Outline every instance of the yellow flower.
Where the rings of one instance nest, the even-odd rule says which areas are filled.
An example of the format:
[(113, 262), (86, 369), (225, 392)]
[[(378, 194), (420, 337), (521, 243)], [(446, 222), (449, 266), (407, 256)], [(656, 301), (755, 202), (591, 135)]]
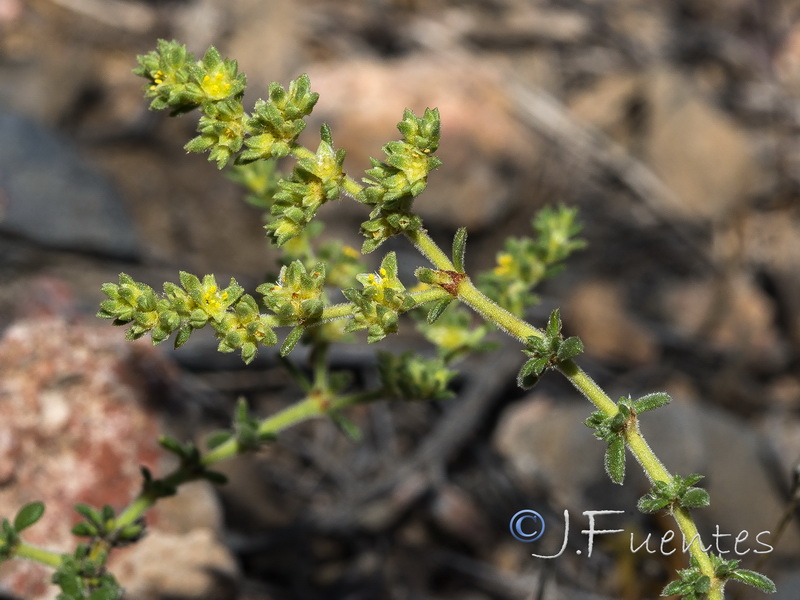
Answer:
[(508, 275), (512, 273), (514, 269), (514, 259), (510, 254), (506, 253), (499, 253), (497, 260), (498, 264), (493, 271), (495, 275), (501, 276)]
[(386, 279), (387, 275), (386, 269), (382, 268), (377, 272), (369, 274), (366, 279), (365, 285), (375, 287), (378, 291), (374, 298), (377, 302), (382, 302), (384, 298), (384, 290), (392, 286), (390, 281)]
[(213, 318), (218, 317), (225, 309), (227, 305), (225, 301), (228, 299), (228, 293), (224, 291), (220, 293), (217, 286), (212, 285), (205, 289), (202, 295), (202, 308)]
[(165, 76), (162, 70), (158, 70), (151, 74), (154, 83), (150, 86), (149, 90), (155, 90), (159, 86), (164, 83)]
[(204, 91), (210, 98), (217, 99), (221, 99), (227, 97), (229, 94), (232, 86), (225, 76), (223, 72), (217, 72), (213, 77), (210, 75), (204, 75), (202, 83), (202, 87)]
[(342, 253), (346, 256), (351, 258), (356, 259), (360, 258), (361, 254), (354, 248), (348, 245), (344, 245), (342, 249)]

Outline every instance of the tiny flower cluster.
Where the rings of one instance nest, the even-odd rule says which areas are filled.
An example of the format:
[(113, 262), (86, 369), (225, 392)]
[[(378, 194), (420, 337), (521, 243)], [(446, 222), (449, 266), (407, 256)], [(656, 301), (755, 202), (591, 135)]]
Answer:
[(449, 383), (457, 373), (447, 368), (442, 358), (429, 359), (409, 352), (398, 355), (383, 352), (378, 355), (378, 367), (384, 389), (392, 395), (401, 399), (410, 400), (422, 400), (443, 399), (452, 397), (453, 393), (448, 389)]
[(220, 169), (241, 149), (245, 131), (245, 115), (240, 101), (246, 85), (246, 77), (239, 73), (236, 61), (222, 58), (217, 50), (211, 46), (201, 61), (196, 61), (186, 47), (175, 42), (160, 40), (156, 50), (138, 58), (139, 64), (134, 73), (148, 80), (145, 96), (153, 99), (150, 106), (152, 110), (171, 109), (172, 115), (187, 112), (200, 107), (203, 114), (198, 126), (199, 135), (191, 140), (185, 147), (190, 152), (210, 152), (209, 160), (216, 162)]
[(282, 319), (306, 325), (319, 319), (322, 314), (324, 306), (325, 265), (321, 263), (308, 271), (301, 261), (297, 260), (288, 265), (282, 267), (276, 282), (263, 284), (256, 289), (263, 295), (265, 305)]
[(317, 93), (311, 92), (309, 78), (305, 74), (290, 82), (288, 90), (283, 88), (278, 82), (270, 83), (268, 100), (259, 99), (255, 104), (253, 116), (247, 120), (247, 131), (251, 136), (245, 142), (247, 149), (241, 153), (240, 162), (245, 163), (261, 159), (282, 158), (288, 155), (293, 143), (306, 126), (305, 117), (311, 113), (319, 97)]
[(269, 211), (275, 218), (266, 227), (278, 246), (299, 235), (311, 221), (322, 204), (339, 197), (341, 184), (344, 177), (342, 166), (345, 155), (344, 150), (334, 150), (329, 129), (323, 125), (321, 133), (322, 139), (316, 153), (300, 157), (292, 174), (288, 179), (278, 180), (278, 192), (273, 196), (274, 203)]
[(241, 96), (246, 86), (246, 77), (239, 73), (236, 61), (222, 59), (218, 51), (211, 46), (201, 61), (197, 61), (185, 46), (173, 41), (159, 40), (156, 50), (138, 57), (139, 66), (133, 72), (149, 81), (145, 89), (145, 97), (152, 98), (150, 109), (155, 110), (170, 109), (173, 115), (185, 113), (203, 105)]
[(184, 147), (188, 152), (199, 153), (209, 152), (209, 161), (215, 162), (220, 170), (231, 161), (242, 146), (245, 133), (245, 115), (240, 100), (232, 98), (205, 104), (202, 109), (204, 114), (199, 120), (198, 129), (200, 134), (188, 142)]
[[(290, 82), (288, 91), (275, 81), (269, 85), (269, 99), (256, 101), (253, 115), (249, 116), (245, 113), (240, 96), (226, 97), (202, 104), (201, 109), (204, 115), (199, 122), (198, 128), (200, 135), (191, 140), (186, 146), (187, 151), (200, 153), (210, 151), (209, 160), (216, 162), (220, 169), (233, 159), (238, 164), (245, 164), (262, 159), (281, 158), (289, 154), (297, 137), (306, 126), (304, 119), (312, 110), (319, 95), (310, 91), (310, 82), (306, 74)], [(243, 146), (247, 148), (236, 156)]]
[(213, 275), (206, 275), (202, 280), (191, 274), (181, 271), (180, 280), (183, 287), (169, 282), (164, 283), (164, 295), (159, 295), (147, 285), (135, 281), (127, 274), (120, 274), (119, 284), (105, 283), (101, 289), (108, 299), (102, 302), (97, 317), (112, 319), (116, 325), (130, 325), (127, 334), (128, 339), (138, 339), (149, 332), (154, 344), (162, 343), (176, 330), (175, 348), (184, 345), (194, 330), (210, 323), (220, 341), (218, 348), (222, 353), (240, 350), (244, 361), (248, 364), (255, 357), (258, 345), (272, 346), (277, 343), (277, 338), (267, 321), (266, 315), (261, 315), (253, 297), (243, 293), (244, 289), (232, 279), (226, 289), (219, 288)]
[(320, 263), (308, 271), (299, 259), (286, 266), (282, 266), (277, 282), (263, 284), (256, 289), (264, 296), (264, 304), (283, 321), (293, 324), (294, 328), (287, 336), (280, 350), (281, 355), (287, 355), (300, 340), (307, 326), (320, 322), (326, 302), (324, 289), (326, 272), (324, 264)]
[(428, 341), (436, 346), (440, 355), (447, 364), (471, 353), (481, 352), (495, 348), (495, 344), (484, 340), (490, 328), (484, 324), (475, 327), (471, 315), (465, 310), (458, 306), (451, 306), (448, 310), (444, 310), (434, 322), (422, 321), (418, 322), (418, 328)]
[(367, 186), (357, 196), (358, 200), (373, 207), (368, 221), (362, 223), (361, 232), (367, 238), (361, 250), (366, 253), (373, 251), (388, 238), (404, 231), (420, 230), (422, 223), (418, 216), (411, 212), (413, 199), (427, 187), (427, 175), (442, 163), (439, 159), (431, 155), (438, 147), (440, 131), (439, 109), (426, 109), (422, 118), (416, 117), (411, 110), (406, 109), (402, 120), (397, 126), (405, 140), (389, 142), (382, 148), (387, 156), (384, 162), (371, 158), (372, 168), (366, 171), (367, 178), (363, 179)]
[(159, 40), (156, 50), (138, 58), (139, 66), (133, 72), (149, 81), (144, 94), (152, 100), (150, 107), (154, 110), (170, 109), (173, 115), (184, 113), (199, 107), (203, 114), (198, 125), (199, 134), (184, 146), (188, 151), (198, 153), (209, 152), (209, 159), (221, 169), (230, 162), (246, 163), (265, 158), (282, 158), (289, 154), (297, 137), (306, 126), (304, 119), (312, 110), (319, 95), (310, 91), (310, 80), (305, 74), (291, 82), (287, 91), (278, 83), (270, 83), (268, 100), (258, 100), (250, 117), (244, 110), (241, 101), (246, 85), (244, 74), (239, 74), (236, 61), (222, 58), (217, 50), (211, 47), (200, 61), (196, 61), (184, 46), (172, 41)]
[(563, 262), (572, 252), (585, 246), (584, 241), (576, 237), (582, 227), (576, 222), (576, 210), (561, 206), (555, 209), (546, 208), (538, 212), (531, 224), (536, 233), (536, 238), (510, 238), (506, 240), (504, 250), (498, 254), (496, 267), (491, 271), (480, 275), (479, 285), (485, 293), (499, 304), (516, 315), (522, 315), (527, 307), (536, 304), (538, 300), (531, 290), (543, 280), (550, 277), (560, 271)]
[(383, 339), (386, 335), (397, 332), (399, 314), (408, 310), (415, 305), (413, 298), (405, 292), (405, 288), (397, 276), (397, 257), (393, 251), (385, 256), (377, 273), (363, 274), (356, 275), (357, 279), (364, 286), (361, 290), (353, 288), (343, 290), (345, 297), (352, 302), (355, 307), (352, 319), (346, 328), (346, 332), (367, 329), (369, 343)]

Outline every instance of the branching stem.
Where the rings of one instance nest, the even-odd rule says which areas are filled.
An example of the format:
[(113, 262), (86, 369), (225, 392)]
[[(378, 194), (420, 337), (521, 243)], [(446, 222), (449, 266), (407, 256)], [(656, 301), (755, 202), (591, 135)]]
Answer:
[[(265, 437), (276, 434), (297, 424), (357, 405), (375, 401), (385, 396), (384, 390), (375, 390), (363, 393), (336, 397), (329, 397), (313, 389), (308, 396), (294, 404), (263, 420), (257, 432)], [(120, 529), (135, 522), (157, 502), (157, 498), (143, 492), (125, 509), (117, 516), (116, 525)], [(238, 455), (244, 452), (234, 437), (204, 455), (201, 460), (202, 465), (207, 467)], [(179, 467), (163, 479), (164, 482), (175, 486), (199, 478)]]
[[(499, 306), (483, 294), (466, 276), (457, 287), (458, 298), (485, 318), (513, 337), (524, 342), (531, 336), (542, 337), (542, 331)], [(673, 515), (684, 538), (688, 541), (695, 540), (688, 549), (700, 566), (702, 572), (712, 580), (712, 588), (708, 596), (708, 600), (722, 600), (722, 581), (716, 579), (710, 558), (704, 550), (696, 525), (689, 511), (682, 508), (675, 508)], [(557, 368), (578, 391), (603, 413), (612, 416), (618, 412), (617, 404), (571, 359), (561, 363)], [(652, 451), (636, 426), (625, 432), (625, 440), (628, 447), (651, 481), (671, 482), (672, 476)], [(441, 272), (453, 270), (452, 262), (424, 230), (406, 234), (412, 242)]]

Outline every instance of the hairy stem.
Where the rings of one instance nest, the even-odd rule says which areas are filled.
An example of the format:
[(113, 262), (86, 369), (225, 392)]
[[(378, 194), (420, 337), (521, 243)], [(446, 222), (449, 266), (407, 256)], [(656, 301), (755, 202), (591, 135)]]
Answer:
[[(558, 369), (570, 382), (579, 391), (588, 399), (600, 410), (611, 417), (616, 414), (618, 410), (616, 403), (598, 386), (594, 380), (579, 367), (572, 359), (560, 363)], [(661, 479), (663, 474), (668, 478), (670, 477), (662, 467), (663, 473), (654, 472), (651, 479)]]
[(439, 269), (447, 271), (456, 271), (452, 262), (427, 233), (425, 230), (416, 230), (414, 231), (406, 232), (406, 236), (423, 255), (435, 266)]
[[(306, 398), (263, 420), (258, 429), (258, 433), (264, 436), (275, 434), (298, 423), (344, 409), (354, 405), (381, 399), (385, 394), (383, 390), (376, 390), (359, 394), (339, 397), (330, 395), (326, 389), (312, 389)], [(116, 526), (120, 529), (133, 523), (158, 501), (157, 496), (143, 492), (117, 517)], [(202, 463), (206, 467), (244, 452), (236, 440), (232, 438), (203, 456)], [(341, 303), (324, 309), (321, 321), (326, 321), (351, 317), (355, 306), (351, 303)], [(448, 293), (438, 288), (433, 288), (410, 294), (415, 302), (414, 307), (447, 297)], [(175, 487), (199, 477), (180, 468), (162, 479), (165, 484)], [(275, 317), (270, 326), (292, 326), (298, 324)], [(318, 384), (321, 366), (317, 364), (315, 370)]]
[[(457, 290), (457, 297), (485, 318), (513, 337), (524, 342), (531, 336), (542, 337), (542, 331), (499, 306), (483, 294), (467, 277), (460, 281)], [(715, 579), (713, 566), (708, 555), (704, 550), (698, 530), (689, 511), (682, 508), (675, 508), (673, 515), (686, 541), (696, 539), (696, 543), (691, 544), (690, 553), (697, 560), (702, 572), (712, 579), (712, 588), (708, 596), (709, 600), (722, 600), (722, 581)], [(572, 359), (559, 364), (558, 369), (581, 394), (606, 415), (615, 415), (619, 409), (616, 404)], [(672, 481), (672, 476), (652, 451), (639, 430), (636, 426), (625, 432), (625, 440), (628, 448), (642, 467), (650, 481)], [(424, 230), (405, 234), (419, 250), (441, 271), (454, 271), (453, 264)]]
[(702, 572), (712, 579), (712, 587), (708, 595), (708, 600), (722, 600), (724, 596), (723, 591), (724, 582), (715, 578), (714, 573), (714, 568), (708, 555), (703, 549), (702, 540), (696, 525), (689, 510), (677, 506), (672, 513), (686, 542), (692, 544), (689, 548), (690, 553), (698, 563)]
[(54, 568), (59, 568), (62, 563), (62, 558), (60, 554), (31, 545), (21, 541), (14, 547), (14, 557), (31, 560)]
[[(326, 416), (330, 413), (345, 409), (349, 407), (374, 401), (386, 396), (382, 389), (359, 394), (337, 397), (330, 397), (315, 390), (302, 400), (263, 420), (258, 429), (259, 434), (266, 436), (278, 433), (303, 421)], [(146, 493), (141, 493), (129, 506), (118, 515), (115, 525), (120, 529), (135, 522), (157, 502), (158, 498)], [(210, 466), (216, 463), (236, 456), (245, 452), (234, 437), (202, 456), (202, 465)], [(190, 473), (179, 467), (162, 480), (175, 487), (200, 477), (198, 475)]]
[[(349, 302), (345, 302), (325, 307), (319, 320), (314, 324), (352, 317), (355, 305)], [(409, 294), (415, 303), (412, 309), (427, 303), (442, 299), (448, 295), (445, 291), (439, 288), (432, 288)], [(268, 315), (266, 321), (268, 326), (273, 328), (282, 327), (292, 327), (299, 324), (297, 319), (287, 319), (279, 317), (276, 315)]]
[[(313, 391), (304, 399), (263, 420), (258, 429), (259, 434), (266, 436), (278, 433), (301, 422), (326, 415), (355, 405), (369, 402), (379, 399), (385, 395), (382, 389), (360, 394), (331, 398), (317, 391)], [(235, 439), (231, 439), (205, 455), (202, 460), (203, 465), (208, 466), (240, 454), (241, 450)]]

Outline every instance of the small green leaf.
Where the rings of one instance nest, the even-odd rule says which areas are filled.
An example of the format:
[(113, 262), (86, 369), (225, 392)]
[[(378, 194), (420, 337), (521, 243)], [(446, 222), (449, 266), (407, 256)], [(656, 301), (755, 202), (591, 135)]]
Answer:
[(527, 390), (534, 388), (537, 384), (540, 378), (541, 377), (533, 373), (532, 373), (522, 377), (517, 376), (517, 385), (520, 389)]
[(415, 270), (415, 275), (420, 282), (425, 284), (432, 285), (436, 284), (438, 281), (438, 272), (432, 269), (425, 267), (420, 267)]
[(679, 485), (683, 486), (683, 487), (688, 489), (688, 487), (693, 485), (703, 479), (704, 477), (703, 475), (694, 473), (695, 474), (691, 474), (684, 478), (679, 478), (678, 476), (679, 481)]
[(228, 441), (234, 435), (229, 431), (217, 431), (209, 434), (206, 438), (206, 445), (209, 450), (212, 450), (220, 446)]
[(223, 485), (227, 483), (228, 479), (225, 475), (216, 471), (206, 470), (202, 472), (202, 477), (208, 481), (214, 484)]
[(36, 502), (32, 502), (24, 506), (20, 509), (15, 517), (13, 525), (14, 528), (18, 533), (31, 526), (37, 522), (43, 515), (45, 511), (45, 506), (43, 502), (38, 501)]
[(330, 146), (333, 146), (332, 133), (330, 127), (326, 124), (322, 124), (320, 131), (320, 136), (322, 141), (326, 143)]
[(532, 388), (537, 382), (543, 370), (541, 359), (529, 359), (521, 368), (517, 377), (517, 386), (525, 390)]
[(704, 490), (700, 488), (689, 488), (681, 497), (679, 501), (680, 506), (687, 508), (698, 508), (708, 506), (710, 503), (710, 498), (708, 493)]
[(745, 569), (737, 569), (729, 574), (728, 578), (754, 587), (765, 593), (773, 593), (777, 591), (774, 582), (769, 578), (759, 573)]
[(114, 519), (115, 515), (113, 508), (109, 505), (105, 504), (102, 508), (100, 513), (102, 520), (103, 524), (107, 524)]
[(642, 496), (637, 503), (637, 507), (640, 512), (647, 514), (655, 513), (669, 504), (669, 500), (661, 497), (651, 497), (650, 495)]
[(545, 333), (547, 338), (557, 338), (560, 334), (561, 326), (561, 322), (560, 313), (559, 309), (554, 309), (551, 313), (548, 322)]
[(430, 325), (436, 322), (443, 313), (452, 302), (454, 298), (443, 298), (443, 299), (435, 303), (429, 312), (427, 316), (427, 321)]
[(621, 485), (624, 481), (625, 469), (625, 446), (623, 438), (619, 435), (613, 437), (609, 442), (605, 455), (605, 467), (608, 474), (613, 482)]
[(112, 584), (110, 587), (106, 587), (93, 591), (89, 597), (89, 600), (119, 600), (122, 596), (122, 591), (117, 584)]
[(380, 267), (381, 270), (385, 270), (387, 275), (385, 277), (391, 278), (395, 278), (397, 276), (398, 268), (397, 258), (396, 254), (394, 251), (387, 253), (381, 262)]
[(453, 262), (456, 271), (463, 273), (465, 270), (465, 251), (467, 236), (467, 229), (462, 227), (458, 229), (454, 237), (452, 254), (453, 258)]
[(668, 596), (679, 595), (683, 595), (683, 594), (687, 587), (683, 581), (679, 580), (671, 581), (671, 582), (665, 586), (661, 593), (661, 597)]
[(87, 519), (87, 521), (98, 526), (102, 526), (103, 522), (101, 513), (90, 506), (85, 504), (77, 504), (73, 507), (80, 515)]
[(188, 340), (192, 332), (192, 327), (187, 325), (188, 326), (181, 327), (179, 330), (174, 343), (175, 350), (185, 344)]
[(361, 441), (363, 437), (361, 430), (356, 424), (338, 412), (333, 412), (329, 413), (333, 421), (352, 442), (357, 443)]
[(250, 414), (249, 407), (247, 401), (244, 397), (240, 397), (237, 402), (235, 416), (235, 423), (238, 424), (248, 423), (250, 420)]
[(303, 326), (296, 326), (290, 331), (280, 349), (280, 355), (285, 357), (289, 354), (300, 340), (301, 339), (305, 329)]
[(97, 528), (84, 521), (78, 523), (73, 527), (71, 531), (73, 535), (81, 537), (92, 537), (98, 534)]
[(245, 364), (250, 364), (254, 359), (257, 354), (257, 346), (254, 342), (247, 341), (242, 344), (241, 349), (241, 355), (242, 359)]
[(182, 458), (184, 458), (186, 454), (185, 450), (181, 444), (176, 439), (166, 435), (162, 435), (158, 440), (160, 445), (165, 449), (173, 453)]
[(585, 350), (582, 341), (577, 337), (573, 336), (566, 339), (562, 342), (556, 354), (556, 361), (560, 363), (580, 354)]
[(180, 281), (183, 287), (189, 292), (201, 289), (201, 284), (198, 277), (190, 273), (184, 271), (180, 271), (179, 276)]
[(667, 404), (671, 401), (671, 397), (666, 393), (658, 392), (646, 395), (638, 399), (633, 403), (633, 407), (636, 413), (641, 413), (658, 408)]

